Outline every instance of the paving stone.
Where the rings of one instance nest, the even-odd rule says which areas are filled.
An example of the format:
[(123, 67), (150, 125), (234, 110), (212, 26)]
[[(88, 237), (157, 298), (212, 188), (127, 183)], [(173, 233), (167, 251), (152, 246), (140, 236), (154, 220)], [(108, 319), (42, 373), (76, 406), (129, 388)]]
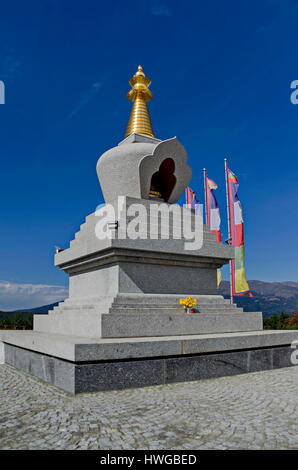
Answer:
[(298, 449), (298, 407), (297, 396), (298, 368), (294, 367), (192, 382), (117, 391), (99, 392), (74, 396), (8, 365), (0, 365), (0, 449), (102, 449), (106, 450), (119, 449), (152, 449), (156, 450), (195, 449)]

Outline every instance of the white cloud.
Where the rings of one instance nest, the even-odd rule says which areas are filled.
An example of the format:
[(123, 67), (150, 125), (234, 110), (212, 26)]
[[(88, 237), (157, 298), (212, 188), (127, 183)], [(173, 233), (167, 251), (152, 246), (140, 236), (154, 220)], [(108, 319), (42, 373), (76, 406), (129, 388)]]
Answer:
[(94, 82), (91, 86), (84, 94), (81, 98), (77, 104), (68, 116), (67, 119), (71, 119), (72, 118), (85, 106), (96, 96), (102, 86), (102, 83), (98, 82)]
[(46, 305), (63, 300), (68, 296), (68, 289), (63, 286), (36, 284), (19, 284), (8, 281), (0, 280), (0, 310), (7, 311), (11, 310), (24, 309)]

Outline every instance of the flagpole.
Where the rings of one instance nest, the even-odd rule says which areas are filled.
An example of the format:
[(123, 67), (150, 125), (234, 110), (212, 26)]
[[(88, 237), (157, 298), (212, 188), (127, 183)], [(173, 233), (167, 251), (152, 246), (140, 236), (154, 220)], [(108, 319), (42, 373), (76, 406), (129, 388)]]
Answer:
[(204, 191), (205, 207), (205, 222), (207, 225), (207, 219), (208, 221), (207, 214), (207, 196), (206, 179), (206, 168), (203, 168), (204, 187)]
[[(227, 173), (228, 165), (226, 157), (224, 160), (225, 170), (226, 193), (227, 212), (228, 228), (228, 239), (230, 244), (231, 238), (231, 227), (230, 218), (229, 203), (228, 184), (228, 178)], [(230, 269), (230, 303), (233, 304), (233, 293), (232, 274), (233, 276), (232, 269), (232, 261), (231, 259), (229, 263)]]

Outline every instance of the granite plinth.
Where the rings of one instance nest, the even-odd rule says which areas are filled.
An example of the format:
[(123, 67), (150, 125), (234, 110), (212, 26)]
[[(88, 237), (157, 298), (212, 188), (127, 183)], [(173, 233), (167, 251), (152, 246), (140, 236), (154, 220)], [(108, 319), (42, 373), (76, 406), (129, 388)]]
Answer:
[(81, 393), (158, 385), (176, 382), (205, 379), (291, 366), (291, 356), (292, 350), (290, 346), (280, 346), (267, 348), (224, 352), (211, 354), (200, 354), (187, 356), (147, 358), (143, 360), (136, 360), (128, 359), (120, 361), (77, 363), (65, 361), (58, 358), (20, 348), (9, 344), (5, 344), (5, 363), (13, 366), (72, 393)]
[(175, 382), (205, 379), (209, 378), (291, 366), (292, 342), (297, 340), (298, 331), (263, 331), (255, 332), (155, 338), (99, 339), (90, 339), (25, 331), (0, 331), (0, 340), (4, 345), (5, 353), (4, 362), (25, 371), (72, 393), (76, 393), (164, 384)]
[(149, 357), (196, 354), (228, 351), (233, 350), (266, 348), (289, 344), (298, 339), (298, 331), (286, 330), (268, 330), (245, 332), (175, 336), (127, 338), (89, 338), (77, 336), (45, 333), (32, 331), (0, 330), (0, 342), (14, 345), (26, 349), (57, 357), (72, 362), (123, 360), (129, 358), (137, 359)]

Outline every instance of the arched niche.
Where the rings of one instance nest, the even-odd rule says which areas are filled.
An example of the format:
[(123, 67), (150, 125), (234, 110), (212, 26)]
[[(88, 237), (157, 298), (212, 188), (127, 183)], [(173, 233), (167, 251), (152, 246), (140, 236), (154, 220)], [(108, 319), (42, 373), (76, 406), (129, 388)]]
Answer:
[(171, 158), (166, 158), (161, 164), (158, 171), (153, 174), (151, 178), (150, 191), (149, 197), (155, 197), (160, 198), (167, 202), (176, 184), (176, 176), (174, 175), (175, 169), (175, 161)]

